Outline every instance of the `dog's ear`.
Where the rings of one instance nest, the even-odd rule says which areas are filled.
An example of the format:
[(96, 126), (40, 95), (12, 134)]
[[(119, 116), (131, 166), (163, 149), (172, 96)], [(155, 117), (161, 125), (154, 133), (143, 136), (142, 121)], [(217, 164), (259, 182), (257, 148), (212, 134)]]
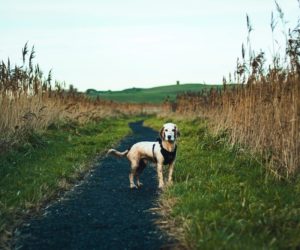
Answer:
[(177, 129), (176, 132), (176, 136), (179, 137), (181, 136), (179, 129)]
[(176, 139), (178, 137), (180, 137), (180, 132), (177, 126), (175, 126), (176, 135)]
[(165, 139), (163, 137), (164, 127), (162, 127), (159, 134), (161, 139)]

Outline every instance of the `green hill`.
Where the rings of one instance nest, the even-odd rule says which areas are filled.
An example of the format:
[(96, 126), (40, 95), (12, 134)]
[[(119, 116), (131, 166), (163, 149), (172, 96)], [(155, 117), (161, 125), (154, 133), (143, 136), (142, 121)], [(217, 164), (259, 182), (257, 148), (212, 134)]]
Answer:
[(204, 90), (208, 90), (212, 88), (219, 88), (223, 85), (217, 85), (195, 84), (180, 84), (178, 85), (171, 85), (149, 88), (133, 88), (127, 89), (120, 91), (99, 91), (92, 89), (88, 89), (86, 92), (87, 95), (91, 97), (96, 97), (98, 96), (103, 99), (111, 100), (120, 102), (143, 103), (158, 103), (162, 102), (168, 98), (170, 100), (175, 100), (178, 93), (191, 92), (198, 92)]

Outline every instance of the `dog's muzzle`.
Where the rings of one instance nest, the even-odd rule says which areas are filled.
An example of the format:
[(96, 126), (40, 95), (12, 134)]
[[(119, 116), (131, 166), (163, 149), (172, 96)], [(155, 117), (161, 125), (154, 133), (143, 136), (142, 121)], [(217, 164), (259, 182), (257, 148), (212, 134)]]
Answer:
[(166, 140), (170, 142), (174, 142), (175, 141), (175, 137), (171, 135), (168, 135), (166, 139)]

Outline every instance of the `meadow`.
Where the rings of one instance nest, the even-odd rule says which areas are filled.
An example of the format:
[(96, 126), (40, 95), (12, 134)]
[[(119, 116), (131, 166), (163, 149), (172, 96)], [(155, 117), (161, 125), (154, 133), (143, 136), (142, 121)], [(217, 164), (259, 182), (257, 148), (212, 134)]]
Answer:
[(177, 83), (179, 84), (161, 86), (150, 88), (135, 88), (127, 89), (120, 91), (99, 91), (91, 89), (87, 90), (86, 93), (89, 96), (95, 98), (99, 97), (100, 99), (109, 100), (120, 102), (133, 103), (151, 103), (160, 104), (164, 102), (172, 102), (176, 101), (177, 95), (192, 92), (208, 91), (212, 88), (219, 89), (223, 87), (220, 85), (211, 85), (195, 83)]
[(145, 124), (159, 130), (163, 122), (167, 121), (176, 123), (181, 132), (181, 136), (178, 142), (178, 152), (174, 175), (174, 184), (165, 191), (160, 198), (158, 210), (163, 218), (156, 223), (171, 235), (179, 239), (186, 249), (297, 249), (300, 244), (300, 177), (296, 178), (292, 181), (283, 180), (279, 181), (273, 174), (264, 167), (263, 159), (253, 158), (249, 152), (238, 146), (231, 146), (228, 140), (228, 133), (213, 133), (207, 121), (199, 118), (165, 118), (153, 118), (146, 120)]

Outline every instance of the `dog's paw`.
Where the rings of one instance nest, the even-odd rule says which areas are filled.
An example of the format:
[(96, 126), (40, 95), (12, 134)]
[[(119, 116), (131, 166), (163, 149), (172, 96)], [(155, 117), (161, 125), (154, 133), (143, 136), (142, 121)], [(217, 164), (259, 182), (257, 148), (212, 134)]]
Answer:
[(144, 183), (139, 182), (138, 184), (137, 182), (137, 187), (140, 188), (142, 188), (143, 184)]
[(130, 188), (131, 190), (138, 189), (138, 187), (134, 184), (130, 184)]
[(169, 181), (166, 183), (167, 187), (168, 187), (173, 185), (173, 181)]

